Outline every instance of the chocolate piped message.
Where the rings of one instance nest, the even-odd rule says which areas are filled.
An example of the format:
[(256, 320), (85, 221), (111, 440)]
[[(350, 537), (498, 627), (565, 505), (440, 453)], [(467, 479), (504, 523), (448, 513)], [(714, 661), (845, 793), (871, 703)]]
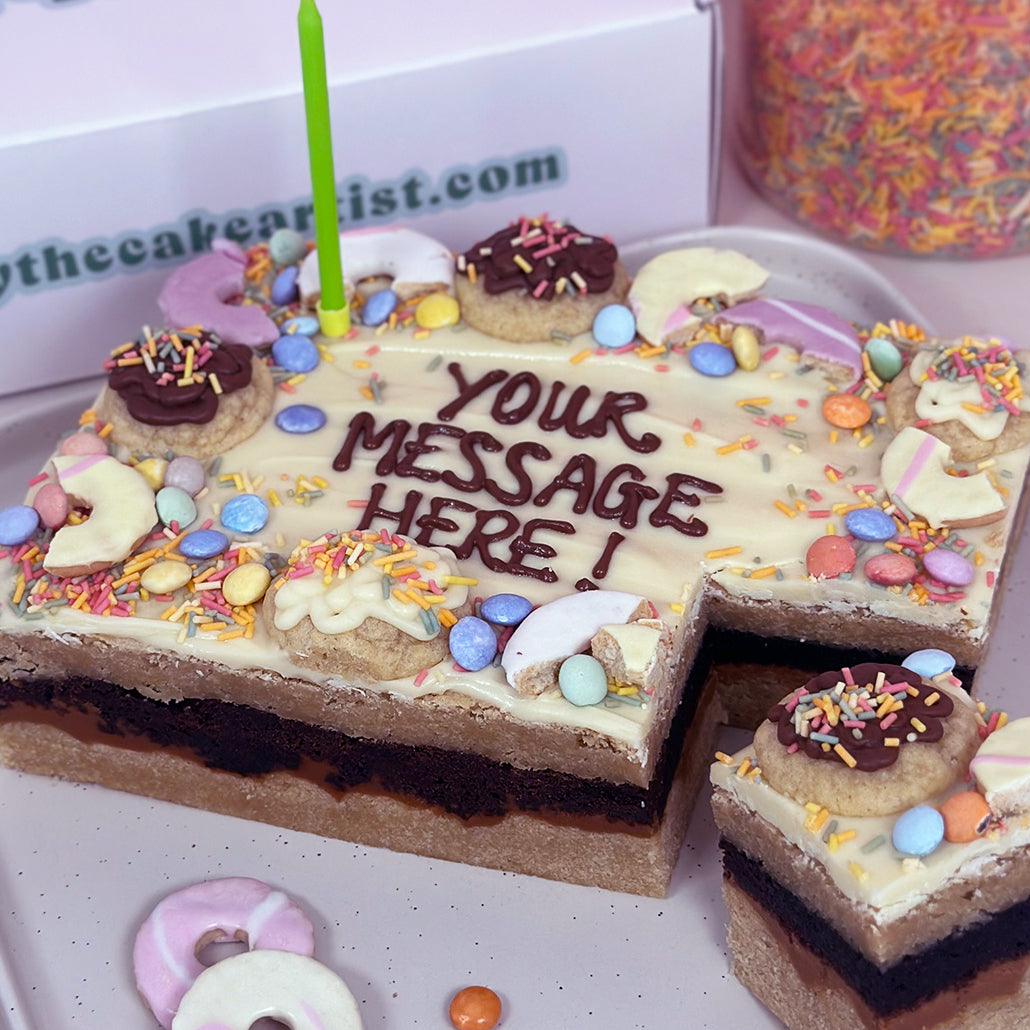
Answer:
[[(348, 471), (361, 454), (376, 455), (375, 475), (442, 485), (453, 493), (427, 496), (419, 489), (409, 489), (401, 500), (387, 501), (388, 484), (373, 484), (358, 528), (366, 529), (378, 519), (395, 523), (398, 531), (425, 546), (449, 547), (460, 560), (475, 554), (490, 571), (554, 582), (559, 576), (545, 563), (558, 555), (555, 547), (536, 538), (535, 534), (573, 535), (576, 527), (565, 519), (533, 518), (523, 521), (512, 509), (549, 506), (562, 492), (570, 495), (572, 512), (614, 522), (627, 531), (643, 524), (697, 538), (707, 534), (708, 525), (694, 514), (703, 494), (722, 494), (721, 485), (685, 472), (670, 473), (659, 483), (649, 483), (646, 471), (630, 460), (606, 467), (586, 449), (569, 457), (558, 472), (542, 469), (555, 455), (540, 438), (519, 440), (506, 446), (489, 431), (465, 429), (454, 421), (473, 401), (490, 402), (489, 417), (498, 426), (534, 425), (541, 433), (558, 433), (581, 442), (615, 435), (631, 455), (650, 455), (662, 445), (654, 432), (637, 432), (632, 417), (648, 408), (647, 397), (635, 391), (608, 391), (598, 397), (584, 384), (571, 389), (559, 380), (545, 386), (533, 372), (493, 369), (474, 381), (467, 379), (459, 362), (452, 362), (447, 369), (455, 384), (456, 397), (436, 411), (438, 421), (415, 423), (403, 418), (379, 424), (372, 411), (358, 412), (349, 422), (347, 435), (332, 464), (336, 472)], [(604, 578), (623, 535), (613, 532), (591, 570), (594, 578)], [(447, 512), (471, 516), (472, 526), (463, 530)], [(440, 457), (455, 458), (465, 468), (440, 468)], [(489, 507), (462, 498), (479, 494), (500, 507)]]

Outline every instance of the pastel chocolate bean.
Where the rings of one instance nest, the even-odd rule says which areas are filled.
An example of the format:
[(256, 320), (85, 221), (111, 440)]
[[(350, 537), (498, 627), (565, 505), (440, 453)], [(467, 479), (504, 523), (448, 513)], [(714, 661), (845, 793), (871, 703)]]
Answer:
[(304, 434), (316, 431), (324, 426), (327, 416), (321, 408), (312, 405), (302, 404), (295, 404), (282, 409), (275, 417), (275, 424), (283, 431), (294, 434)]
[(963, 556), (947, 548), (935, 548), (923, 554), (923, 564), (926, 571), (938, 582), (951, 586), (966, 586), (972, 582), (975, 572), (974, 566)]
[(882, 586), (901, 586), (912, 582), (917, 574), (917, 566), (913, 559), (904, 554), (892, 552), (885, 552), (869, 559), (863, 566), (863, 574), (872, 582)]
[(248, 534), (259, 532), (268, 523), (268, 506), (264, 499), (254, 493), (240, 493), (226, 501), (221, 509), (220, 520), (223, 527), (235, 533)]
[(717, 343), (705, 341), (697, 344), (690, 348), (688, 355), (691, 366), (697, 371), (703, 375), (711, 377), (723, 377), (732, 373), (737, 368), (737, 362), (732, 351), (728, 348)]
[(209, 528), (195, 530), (186, 534), (179, 542), (179, 551), (184, 557), (201, 560), (213, 557), (221, 553), (227, 549), (229, 541), (227, 536), (219, 530)]
[(161, 595), (171, 593), (187, 584), (192, 577), (192, 569), (188, 563), (170, 560), (159, 561), (144, 570), (140, 578), (140, 586), (151, 593)]
[(952, 795), (938, 807), (944, 823), (944, 839), (953, 843), (969, 843), (986, 833), (992, 818), (992, 811), (984, 796), (975, 790), (965, 790)]
[(559, 668), (558, 681), (563, 696), (573, 705), (582, 706), (597, 704), (607, 696), (607, 675), (601, 663), (591, 655), (575, 654), (566, 659)]
[(295, 373), (306, 373), (317, 367), (320, 359), (318, 348), (309, 337), (299, 333), (283, 334), (272, 346), (271, 356), (275, 364), (288, 371)]
[(927, 679), (932, 679), (939, 675), (951, 672), (955, 666), (955, 659), (950, 653), (941, 649), (928, 648), (918, 650), (911, 653), (902, 661), (902, 667), (912, 670)]
[(632, 310), (623, 304), (608, 304), (600, 309), (594, 319), (592, 327), (593, 338), (599, 345), (608, 348), (618, 348), (632, 342), (636, 334), (636, 323)]
[(33, 506), (19, 504), (0, 509), (0, 546), (8, 547), (19, 545), (29, 540), (40, 524), (40, 515)]
[(892, 842), (896, 850), (904, 855), (924, 857), (935, 851), (944, 839), (944, 820), (939, 811), (927, 805), (918, 805), (901, 814), (896, 821), (892, 830)]
[(497, 625), (510, 626), (518, 625), (532, 610), (532, 603), (524, 596), (512, 593), (499, 593), (490, 596), (483, 601), (480, 610), (481, 616), (488, 621)]
[(175, 526), (179, 531), (188, 527), (197, 519), (197, 508), (190, 494), (177, 486), (164, 486), (156, 493), (155, 502), (158, 515), (162, 523), (166, 526)]
[(235, 606), (243, 606), (255, 603), (263, 597), (271, 581), (271, 575), (266, 566), (257, 562), (248, 562), (237, 567), (223, 580), (222, 587), (223, 596), (228, 604)]
[(108, 447), (106, 442), (94, 433), (86, 432), (77, 432), (66, 437), (58, 444), (58, 455), (83, 455), (104, 454), (108, 453)]
[(465, 616), (457, 621), (450, 631), (448, 641), (451, 654), (458, 665), (467, 671), (478, 671), (491, 663), (497, 652), (497, 637), (489, 623), (475, 616)]
[(857, 429), (867, 424), (873, 415), (870, 405), (864, 398), (850, 393), (845, 392), (831, 394), (824, 401), (821, 408), (822, 414), (828, 423), (837, 428), (850, 430)]
[(69, 512), (69, 500), (63, 488), (57, 482), (48, 482), (41, 486), (32, 499), (32, 505), (39, 515), (40, 520), (45, 527), (51, 529), (56, 529), (63, 525)]
[(284, 322), (281, 327), (284, 334), (297, 334), (306, 336), (312, 338), (318, 334), (320, 330), (320, 326), (317, 317), (309, 315), (301, 315), (289, 319)]
[(854, 537), (862, 541), (883, 542), (893, 539), (897, 534), (897, 528), (893, 519), (880, 508), (856, 508), (846, 513), (844, 520), (845, 530)]
[(846, 537), (835, 535), (826, 535), (819, 538), (811, 544), (806, 553), (806, 570), (810, 576), (826, 578), (835, 578), (853, 571), (857, 556), (853, 544)]
[(298, 299), (299, 295), (297, 282), (299, 270), (296, 265), (289, 265), (281, 270), (274, 278), (269, 291), (269, 300), (276, 305), (286, 305), (292, 303)]
[(398, 298), (394, 291), (387, 288), (375, 292), (367, 297), (361, 310), (362, 323), (367, 326), (377, 326), (387, 321), (398, 305)]
[(759, 365), (761, 358), (760, 347), (756, 333), (750, 326), (738, 325), (733, 328), (730, 341), (730, 346), (738, 367), (745, 371), (754, 371)]
[(871, 369), (881, 381), (888, 382), (894, 379), (901, 370), (904, 362), (900, 351), (892, 342), (881, 337), (873, 336), (867, 341), (864, 349), (869, 360)]
[(165, 471), (164, 485), (177, 487), (194, 498), (206, 486), (206, 472), (202, 463), (197, 459), (191, 456), (184, 455), (173, 458), (169, 463)]
[(268, 246), (270, 259), (277, 265), (289, 265), (297, 263), (305, 256), (307, 249), (304, 237), (296, 230), (284, 227), (276, 230), (269, 239)]

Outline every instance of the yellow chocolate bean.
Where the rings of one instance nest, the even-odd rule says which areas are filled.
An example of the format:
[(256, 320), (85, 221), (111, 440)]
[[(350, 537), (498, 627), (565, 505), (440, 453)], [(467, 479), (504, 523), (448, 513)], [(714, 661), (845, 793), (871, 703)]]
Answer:
[(434, 329), (456, 324), (460, 317), (460, 309), (457, 301), (451, 296), (441, 293), (436, 293), (425, 297), (415, 308), (415, 321), (421, 328)]
[(757, 336), (751, 327), (743, 325), (737, 325), (733, 329), (731, 337), (731, 348), (738, 365), (742, 370), (751, 371), (756, 369), (760, 361), (760, 350)]
[(141, 575), (140, 584), (144, 589), (154, 594), (167, 594), (186, 585), (192, 575), (192, 569), (188, 563), (166, 560), (157, 562), (146, 569)]
[(256, 562), (250, 562), (239, 566), (226, 576), (222, 585), (223, 595), (227, 603), (234, 606), (242, 606), (255, 603), (263, 597), (271, 581), (270, 572), (264, 565)]

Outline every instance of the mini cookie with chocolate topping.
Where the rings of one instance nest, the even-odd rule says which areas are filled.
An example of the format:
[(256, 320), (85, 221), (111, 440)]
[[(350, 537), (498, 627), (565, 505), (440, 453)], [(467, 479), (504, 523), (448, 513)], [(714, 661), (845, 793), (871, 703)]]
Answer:
[(885, 815), (901, 811), (953, 783), (967, 767), (980, 742), (974, 710), (965, 695), (925, 681), (918, 674), (900, 666), (866, 663), (820, 674), (773, 707), (755, 735), (754, 747), (763, 775), (772, 788), (803, 804), (812, 803), (845, 816)]
[(269, 417), (273, 407), (274, 385), (268, 366), (247, 345), (223, 343), (216, 334), (201, 329), (145, 332), (136, 340), (116, 349), (105, 366), (110, 376), (97, 408), (99, 417), (112, 424), (111, 440), (139, 454), (172, 452), (204, 459), (217, 455), (251, 437)]
[(457, 256), (455, 290), (466, 323), (493, 337), (514, 342), (550, 341), (554, 336), (571, 336), (589, 331), (598, 312), (607, 305), (624, 301), (630, 282), (613, 243), (603, 238), (582, 233), (572, 225), (541, 218), (520, 219)]

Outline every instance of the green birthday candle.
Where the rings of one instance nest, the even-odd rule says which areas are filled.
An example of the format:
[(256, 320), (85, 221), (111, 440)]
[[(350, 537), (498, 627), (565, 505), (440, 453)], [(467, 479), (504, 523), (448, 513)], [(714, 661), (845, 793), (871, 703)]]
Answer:
[(298, 23), (317, 247), (319, 264), (320, 298), (318, 305), (319, 322), (323, 334), (332, 337), (344, 336), (350, 329), (349, 311), (344, 290), (339, 248), (336, 188), (333, 162), (322, 20), (314, 0), (300, 0)]

